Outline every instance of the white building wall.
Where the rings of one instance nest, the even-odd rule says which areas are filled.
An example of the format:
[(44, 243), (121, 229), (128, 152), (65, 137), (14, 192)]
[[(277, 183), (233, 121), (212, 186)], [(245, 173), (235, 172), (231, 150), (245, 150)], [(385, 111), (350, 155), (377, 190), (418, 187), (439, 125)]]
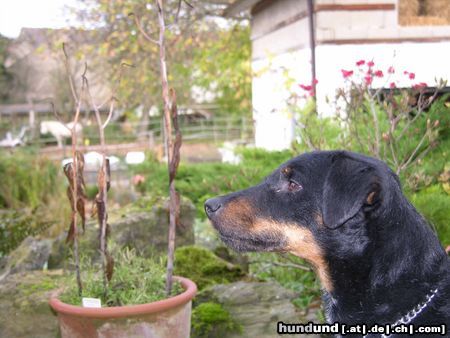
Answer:
[[(425, 82), (429, 86), (436, 85), (436, 79), (450, 80), (450, 69), (449, 65), (450, 55), (450, 41), (446, 42), (424, 43), (373, 44), (357, 45), (321, 45), (316, 48), (317, 77), (319, 81), (317, 92), (318, 111), (324, 115), (332, 115), (335, 111), (334, 104), (327, 104), (327, 97), (332, 103), (335, 96), (336, 89), (345, 85), (341, 69), (351, 70), (356, 69), (355, 62), (359, 60), (372, 60), (376, 63), (374, 68), (383, 70), (385, 77), (380, 79), (374, 78), (373, 87), (378, 88), (384, 86), (388, 89), (390, 82), (395, 82), (397, 87), (409, 87), (414, 84)], [(403, 73), (405, 71), (416, 73), (413, 81)], [(395, 73), (390, 75), (386, 72), (390, 65), (394, 67)], [(295, 68), (296, 64), (290, 66)]]
[(270, 150), (280, 150), (289, 148), (295, 136), (294, 123), (294, 117), (287, 104), (292, 91), (297, 87), (292, 81), (298, 79), (310, 76), (309, 61), (309, 50), (304, 49), (299, 51), (278, 55), (273, 57), (256, 60), (252, 63), (254, 74), (252, 85), (252, 95), (253, 113), (255, 124), (255, 146)]
[[(335, 90), (346, 85), (340, 69), (355, 70), (354, 77), (358, 77), (355, 64), (357, 60), (375, 61), (374, 70), (382, 69), (385, 75), (382, 79), (374, 78), (373, 87), (378, 88), (382, 86), (387, 88), (391, 82), (395, 82), (397, 87), (409, 87), (414, 84), (424, 82), (431, 86), (436, 84), (435, 79), (450, 79), (450, 42), (438, 42), (434, 43), (416, 43), (348, 45), (319, 45), (316, 50), (317, 96), (317, 106), (319, 114), (323, 116), (332, 116), (335, 112)], [(295, 127), (294, 116), (288, 106), (288, 98), (294, 91), (298, 94), (306, 93), (299, 88), (298, 84), (311, 84), (310, 69), (310, 56), (309, 49), (303, 49), (298, 51), (290, 52), (253, 61), (253, 68), (255, 75), (253, 81), (253, 91), (252, 95), (255, 125), (255, 146), (271, 150), (279, 150), (289, 148), (295, 137)], [(403, 71), (415, 72), (415, 79), (411, 80)], [(390, 66), (394, 67), (395, 73), (391, 75), (386, 71)]]
[[(316, 12), (316, 73), (318, 81), (317, 88), (317, 103), (319, 113), (326, 116), (334, 114), (335, 110), (334, 100), (336, 89), (345, 85), (340, 69), (356, 69), (355, 62), (361, 59), (375, 61), (375, 69), (382, 69), (386, 77), (388, 67), (393, 66), (397, 72), (390, 78), (374, 79), (373, 87), (388, 86), (390, 82), (396, 82), (397, 87), (407, 87), (415, 83), (425, 82), (430, 86), (435, 85), (435, 78), (450, 79), (450, 40), (450, 26), (418, 27), (400, 27), (397, 22), (398, 10), (342, 11), (324, 11)], [(272, 150), (288, 149), (295, 137), (295, 125), (293, 115), (289, 110), (287, 102), (292, 92), (303, 93), (297, 84), (311, 84), (311, 68), (307, 17), (294, 21), (290, 20), (305, 10), (306, 1), (292, 0), (280, 0), (255, 15), (252, 20), (252, 64), (254, 73), (252, 93), (255, 125), (255, 140), (256, 146)], [(396, 0), (360, 0), (356, 1), (338, 0), (317, 0), (315, 4), (370, 4), (375, 3), (396, 4)], [(395, 42), (430, 38), (434, 38), (437, 42)], [(416, 78), (412, 81), (403, 74), (404, 70), (416, 73)], [(392, 40), (388, 43), (374, 43), (369, 40), (380, 41)], [(286, 20), (291, 23), (286, 25), (276, 26)], [(367, 43), (352, 43), (352, 41), (367, 41)]]

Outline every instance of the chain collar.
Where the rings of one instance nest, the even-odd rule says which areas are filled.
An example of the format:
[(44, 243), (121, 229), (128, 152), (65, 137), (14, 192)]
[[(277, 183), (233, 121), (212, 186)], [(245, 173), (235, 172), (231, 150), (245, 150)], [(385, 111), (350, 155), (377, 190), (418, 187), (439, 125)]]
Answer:
[[(429, 304), (435, 296), (438, 291), (438, 288), (435, 289), (431, 290), (426, 296), (426, 300), (423, 302), (416, 305), (413, 309), (408, 312), (403, 316), (392, 324), (390, 324), (391, 328), (397, 326), (401, 324), (406, 325), (411, 323)], [(387, 338), (392, 336), (390, 335), (380, 334), (382, 338)], [(365, 335), (364, 338), (369, 336)]]

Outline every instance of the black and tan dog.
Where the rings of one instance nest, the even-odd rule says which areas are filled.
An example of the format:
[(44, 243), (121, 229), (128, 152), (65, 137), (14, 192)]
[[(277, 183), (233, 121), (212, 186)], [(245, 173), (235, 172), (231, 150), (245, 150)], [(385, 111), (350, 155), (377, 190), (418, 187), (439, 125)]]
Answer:
[(383, 324), (446, 325), (447, 336), (450, 324), (450, 260), (435, 234), (427, 223), (408, 201), (402, 193), (398, 177), (381, 161), (358, 154), (342, 151), (306, 153), (283, 164), (260, 184), (245, 190), (208, 200), (205, 204), (206, 213), (219, 233), (222, 240), (237, 251), (268, 251), (289, 252), (308, 261), (313, 265), (322, 284), (324, 307), (328, 323), (340, 322), (350, 324)]

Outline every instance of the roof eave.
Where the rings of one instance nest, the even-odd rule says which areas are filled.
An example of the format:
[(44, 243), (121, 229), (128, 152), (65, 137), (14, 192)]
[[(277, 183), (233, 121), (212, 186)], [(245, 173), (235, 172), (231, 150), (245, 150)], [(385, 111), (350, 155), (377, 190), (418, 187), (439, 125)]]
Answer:
[(231, 17), (236, 15), (251, 8), (256, 4), (262, 0), (237, 0), (230, 5), (224, 10), (223, 15), (226, 17)]

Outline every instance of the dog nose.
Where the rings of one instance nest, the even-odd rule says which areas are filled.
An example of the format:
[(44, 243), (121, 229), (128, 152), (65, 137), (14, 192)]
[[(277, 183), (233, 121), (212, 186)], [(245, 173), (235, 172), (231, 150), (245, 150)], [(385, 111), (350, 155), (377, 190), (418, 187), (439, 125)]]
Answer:
[(208, 216), (208, 217), (212, 215), (221, 208), (222, 204), (221, 206), (220, 199), (218, 198), (213, 198), (207, 200), (204, 205), (205, 211)]

